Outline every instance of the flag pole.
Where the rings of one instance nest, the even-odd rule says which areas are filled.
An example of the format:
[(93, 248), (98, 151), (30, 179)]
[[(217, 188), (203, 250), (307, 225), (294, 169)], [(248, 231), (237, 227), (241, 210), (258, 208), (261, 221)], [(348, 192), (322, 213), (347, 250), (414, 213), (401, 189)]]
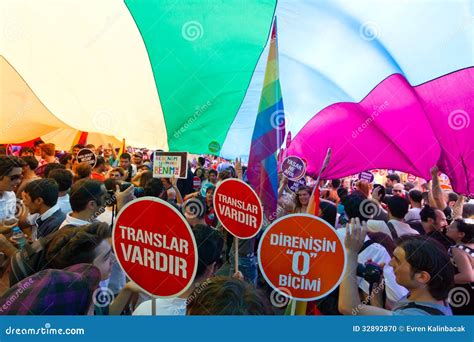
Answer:
[[(319, 183), (322, 175), (328, 165), (332, 155), (332, 151), (331, 148), (328, 148), (325, 158), (316, 180), (316, 184), (312, 192), (312, 193), (307, 210), (306, 212), (314, 215), (318, 212), (319, 208), (316, 208), (316, 201), (315, 196), (318, 196), (317, 202), (319, 203)], [(296, 315), (306, 315), (307, 303), (308, 302), (296, 301), (295, 307)]]

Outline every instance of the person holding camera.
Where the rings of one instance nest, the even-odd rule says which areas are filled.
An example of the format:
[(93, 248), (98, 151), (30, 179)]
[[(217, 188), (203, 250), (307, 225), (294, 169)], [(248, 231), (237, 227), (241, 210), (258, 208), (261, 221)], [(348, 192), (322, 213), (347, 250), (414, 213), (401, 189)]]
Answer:
[(347, 315), (452, 315), (452, 312), (446, 301), (450, 290), (454, 284), (454, 271), (447, 253), (439, 243), (425, 236), (413, 235), (406, 235), (397, 240), (397, 245), (390, 264), (394, 269), (397, 283), (405, 287), (409, 292), (408, 296), (397, 302), (391, 310), (384, 309), (380, 290), (377, 294), (371, 293), (371, 305), (363, 304), (360, 299), (358, 290), (356, 272), (358, 265), (358, 254), (364, 243), (367, 232), (367, 225), (358, 218), (353, 218), (348, 225), (344, 243), (347, 253), (347, 268), (340, 289), (338, 308), (340, 312)]
[[(67, 225), (80, 226), (93, 222), (99, 215), (103, 213), (107, 198), (107, 191), (103, 183), (97, 180), (88, 179), (84, 179), (77, 182), (71, 187), (70, 200), (72, 211), (66, 215), (66, 218), (61, 225), (59, 229)], [(127, 203), (134, 199), (134, 186), (132, 185), (122, 191), (117, 184), (116, 189), (117, 212)]]

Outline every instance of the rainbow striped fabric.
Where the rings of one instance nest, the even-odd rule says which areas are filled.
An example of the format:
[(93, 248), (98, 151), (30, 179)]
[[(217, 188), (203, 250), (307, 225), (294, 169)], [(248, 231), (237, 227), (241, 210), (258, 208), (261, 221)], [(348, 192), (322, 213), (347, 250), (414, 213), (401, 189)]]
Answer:
[(264, 212), (267, 218), (273, 217), (276, 210), (278, 191), (278, 179), (277, 152), (283, 142), (285, 134), (285, 118), (279, 78), (277, 34), (277, 23), (275, 18), (273, 25), (270, 47), (265, 73), (264, 83), (260, 100), (258, 113), (252, 137), (247, 175), (249, 181), (252, 186), (262, 201), (264, 208)]

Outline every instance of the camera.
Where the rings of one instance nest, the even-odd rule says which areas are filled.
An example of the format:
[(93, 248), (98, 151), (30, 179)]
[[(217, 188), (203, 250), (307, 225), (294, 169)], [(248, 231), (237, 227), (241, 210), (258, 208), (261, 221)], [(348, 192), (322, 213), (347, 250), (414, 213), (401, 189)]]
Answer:
[[(134, 195), (136, 198), (143, 197), (144, 195), (144, 189), (140, 187), (135, 187), (134, 190)], [(120, 191), (122, 192), (124, 191), (132, 185), (132, 183), (128, 182), (122, 182), (120, 185)]]
[[(105, 198), (105, 204), (108, 206), (116, 205), (116, 186), (118, 183), (120, 191), (120, 193), (124, 191), (132, 185), (132, 183), (128, 182), (122, 182), (111, 179), (107, 179), (104, 183), (107, 190)], [(143, 197), (144, 195), (144, 190), (143, 188), (135, 187), (134, 190), (134, 195), (136, 198)]]
[(369, 261), (364, 264), (359, 263), (357, 269), (357, 276), (362, 278), (366, 280), (369, 284), (373, 284), (375, 283), (380, 284), (383, 273), (383, 270), (378, 264), (371, 261)]

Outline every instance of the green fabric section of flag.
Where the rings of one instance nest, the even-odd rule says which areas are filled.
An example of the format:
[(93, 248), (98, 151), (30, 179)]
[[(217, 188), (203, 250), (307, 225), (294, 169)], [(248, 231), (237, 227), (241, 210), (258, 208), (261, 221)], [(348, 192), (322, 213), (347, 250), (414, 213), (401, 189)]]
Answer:
[(193, 153), (212, 153), (217, 154), (225, 139), (229, 128), (235, 117), (243, 100), (255, 67), (267, 41), (277, 0), (212, 0), (207, 1), (145, 0), (126, 0), (125, 2), (133, 17), (144, 40), (151, 63), (167, 129), (169, 149), (173, 151), (187, 151)]

